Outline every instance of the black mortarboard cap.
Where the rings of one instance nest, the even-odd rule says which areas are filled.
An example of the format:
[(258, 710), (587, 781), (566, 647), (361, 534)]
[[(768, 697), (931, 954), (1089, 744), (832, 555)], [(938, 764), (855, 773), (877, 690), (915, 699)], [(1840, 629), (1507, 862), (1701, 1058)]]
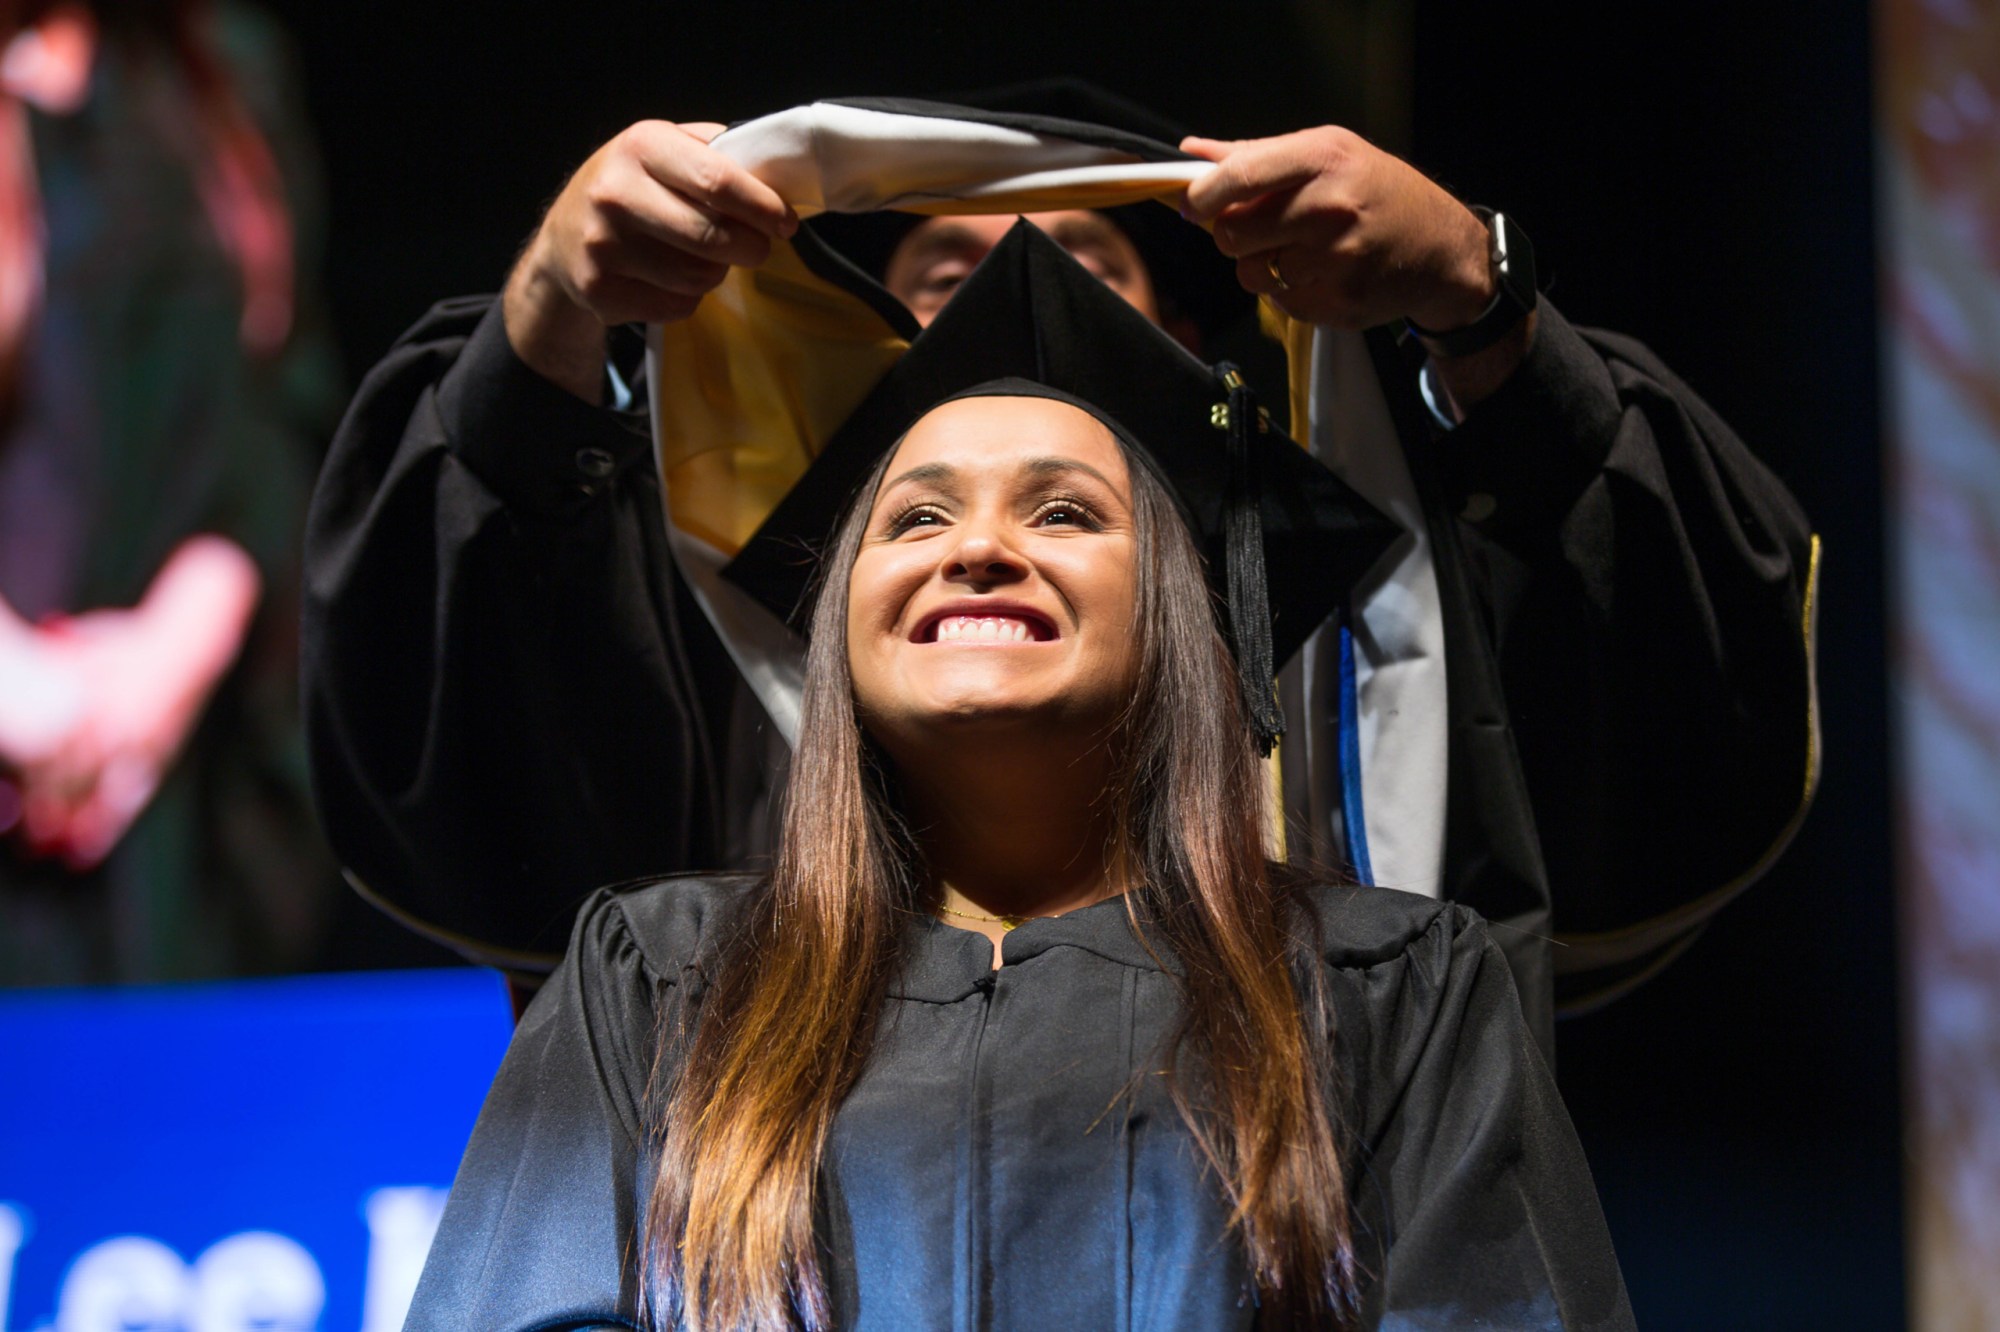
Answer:
[(1270, 685), (1275, 672), (1349, 593), (1399, 530), (1267, 420), (1233, 369), (1205, 365), (1088, 272), (1036, 227), (1020, 222), (988, 256), (843, 426), (723, 572), (780, 616), (797, 624), (819, 551), (879, 460), (932, 406), (998, 380), (1024, 380), (1087, 404), (1142, 450), (1171, 486), (1202, 550), (1211, 586), (1221, 601), (1251, 720), (1266, 751), (1282, 728)]

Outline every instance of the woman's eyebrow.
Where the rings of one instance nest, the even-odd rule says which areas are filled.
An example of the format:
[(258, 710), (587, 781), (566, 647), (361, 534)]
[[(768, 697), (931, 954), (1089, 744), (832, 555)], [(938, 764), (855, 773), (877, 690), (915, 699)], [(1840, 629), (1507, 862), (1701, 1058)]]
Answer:
[(939, 461), (918, 465), (898, 475), (884, 484), (881, 488), (884, 493), (898, 486), (912, 482), (946, 483), (956, 479), (958, 472), (951, 464)]
[(1023, 464), (1023, 470), (1038, 478), (1049, 478), (1080, 472), (1093, 478), (1115, 494), (1118, 488), (1101, 471), (1077, 459), (1055, 456), (1032, 458)]
[[(1098, 469), (1078, 459), (1059, 456), (1043, 456), (1024, 460), (1020, 466), (1022, 472), (1038, 480), (1080, 473), (1093, 478), (1107, 489), (1117, 493), (1117, 487)], [(960, 470), (948, 462), (934, 461), (913, 467), (886, 481), (881, 488), (881, 494), (908, 483), (950, 484), (958, 479)]]

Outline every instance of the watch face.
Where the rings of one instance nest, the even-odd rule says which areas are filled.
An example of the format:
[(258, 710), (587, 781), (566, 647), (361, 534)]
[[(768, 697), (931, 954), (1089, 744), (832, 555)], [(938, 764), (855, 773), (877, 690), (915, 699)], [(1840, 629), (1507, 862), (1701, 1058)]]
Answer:
[(1493, 241), (1492, 261), (1496, 284), (1522, 310), (1532, 309), (1536, 302), (1536, 277), (1533, 248), (1527, 236), (1506, 214), (1495, 212), (1488, 219)]

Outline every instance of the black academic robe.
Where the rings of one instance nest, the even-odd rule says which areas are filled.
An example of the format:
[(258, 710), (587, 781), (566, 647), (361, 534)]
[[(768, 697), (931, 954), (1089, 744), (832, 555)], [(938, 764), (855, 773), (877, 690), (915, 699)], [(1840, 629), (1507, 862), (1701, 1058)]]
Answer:
[[(1247, 1329), (1257, 1322), (1240, 1247), (1227, 1237), (1228, 1206), (1157, 1074), (1181, 1008), (1170, 954), (1136, 936), (1116, 899), (1010, 932), (996, 972), (986, 938), (927, 919), (912, 919), (869, 1065), (837, 1114), (820, 1175), (820, 1236), (837, 1327), (861, 1329), (1034, 1328)], [(1318, 968), (1333, 1012), (1333, 1085), (1368, 1327), (1621, 1329), (1634, 1326), (1622, 1279), (1576, 1136), (1524, 1022), (1505, 960), (1471, 911), (1377, 888), (1311, 888), (1305, 894), (1320, 937), (1302, 964)], [(655, 1075), (655, 1032), (681, 1032), (752, 879), (679, 879), (597, 895), (582, 911), (567, 959), (524, 1016), (474, 1131), (408, 1319), (410, 1332), (498, 1332), (634, 1324), (636, 1229), (653, 1164), (646, 1088)], [(661, 1050), (666, 1078), (684, 1047), (672, 1038)]]
[[(515, 358), (490, 301), (440, 304), (374, 370), (355, 401), (321, 478), (308, 528), (304, 691), (317, 795), (333, 843), (369, 895), (404, 919), (482, 959), (532, 969), (553, 959), (578, 903), (597, 884), (666, 871), (746, 866), (769, 847), (768, 813), (786, 753), (671, 564), (645, 415), (590, 406), (541, 378)], [(1432, 532), (1445, 631), (1451, 724), (1443, 894), (1489, 916), (1515, 970), (1532, 1027), (1546, 1040), (1558, 969), (1585, 995), (1611, 994), (1671, 957), (1777, 853), (1802, 815), (1817, 772), (1810, 644), (1813, 537), (1793, 500), (1716, 415), (1638, 343), (1573, 327), (1544, 302), (1534, 348), (1508, 383), (1447, 434), (1423, 410), (1407, 348), (1371, 334), (1376, 364)]]

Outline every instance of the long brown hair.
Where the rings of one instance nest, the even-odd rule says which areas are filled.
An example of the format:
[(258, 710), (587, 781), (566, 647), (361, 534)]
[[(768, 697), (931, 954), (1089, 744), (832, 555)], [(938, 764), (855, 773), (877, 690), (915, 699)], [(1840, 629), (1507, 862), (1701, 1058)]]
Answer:
[[(647, 1210), (641, 1291), (652, 1321), (695, 1329), (825, 1328), (832, 1319), (813, 1231), (815, 1174), (837, 1110), (869, 1058), (875, 1023), (910, 914), (926, 912), (933, 890), (895, 800), (894, 777), (856, 718), (845, 640), (848, 582), (886, 457), (835, 533), (812, 618), (801, 723), (775, 866), (718, 965), (692, 1032), (662, 1031), (659, 1067), (670, 1068), (686, 1043), (677, 1078), (655, 1090), (658, 1171)], [(1263, 858), (1262, 766), (1255, 754), (1197, 553), (1165, 485), (1142, 455), (1121, 440), (1132, 479), (1139, 561), (1140, 690), (1118, 730), (1122, 774), (1110, 793), (1122, 838), (1106, 855), (1130, 886), (1125, 899), (1134, 927), (1166, 946), (1182, 965), (1185, 1014), (1169, 1072), (1172, 1097), (1227, 1195), (1268, 1326), (1348, 1324), (1353, 1316), (1354, 1268), (1341, 1167), (1326, 1096), (1331, 1025), (1316, 989), (1304, 910)]]

